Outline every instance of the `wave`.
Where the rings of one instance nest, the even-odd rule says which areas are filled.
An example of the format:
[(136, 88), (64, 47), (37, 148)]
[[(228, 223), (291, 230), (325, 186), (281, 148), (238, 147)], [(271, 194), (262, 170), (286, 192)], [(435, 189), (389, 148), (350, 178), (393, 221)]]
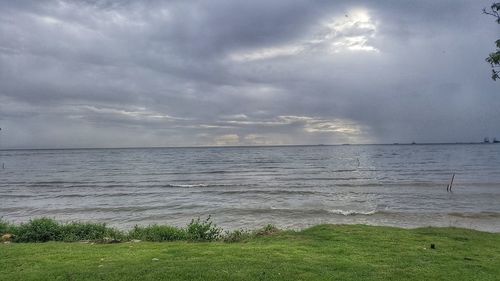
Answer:
[(36, 194), (0, 194), (0, 197), (7, 198), (24, 198), (37, 197), (40, 195)]
[(376, 210), (370, 211), (365, 211), (347, 210), (333, 209), (335, 210), (328, 210), (329, 213), (341, 215), (346, 216), (366, 215), (373, 215), (377, 213), (377, 211)]
[(457, 212), (448, 213), (449, 216), (451, 216), (463, 218), (498, 218), (500, 217), (500, 213), (499, 212), (483, 211), (481, 212), (465, 212), (461, 213)]
[(166, 187), (179, 187), (183, 188), (200, 187), (208, 187), (213, 186), (215, 185), (203, 184), (167, 184), (163, 186)]
[(165, 187), (184, 188), (203, 187), (249, 187), (254, 185), (252, 184), (224, 184), (218, 183), (206, 184), (201, 183), (197, 184), (173, 184), (155, 185), (151, 185), (151, 187)]
[(352, 176), (354, 177), (295, 177), (277, 178), (277, 180), (285, 182), (290, 182), (290, 181), (294, 182), (313, 181), (343, 181), (368, 180), (372, 180), (371, 178), (367, 177), (356, 177)]
[(212, 192), (221, 195), (242, 195), (246, 194), (259, 195), (306, 195), (323, 194), (327, 194), (324, 192), (318, 191), (298, 190), (268, 189), (270, 190), (260, 189), (251, 189), (247, 190), (230, 190), (218, 191)]
[(271, 206), (270, 207), (256, 208), (227, 208), (215, 209), (211, 211), (214, 213), (221, 213), (226, 214), (230, 213), (247, 214), (263, 214), (280, 213), (288, 215), (314, 215), (329, 216), (333, 215), (350, 216), (370, 216), (375, 214), (384, 213), (383, 211), (366, 211), (350, 210), (330, 209), (316, 208), (318, 209), (310, 208), (292, 208)]

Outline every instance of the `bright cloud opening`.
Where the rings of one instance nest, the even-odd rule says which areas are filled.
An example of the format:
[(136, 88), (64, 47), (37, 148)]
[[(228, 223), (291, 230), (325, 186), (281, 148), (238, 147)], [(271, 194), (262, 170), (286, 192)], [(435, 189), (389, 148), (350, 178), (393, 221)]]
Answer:
[(325, 25), (329, 31), (325, 33), (324, 41), (329, 42), (331, 52), (337, 53), (344, 50), (378, 52), (379, 50), (370, 44), (370, 39), (375, 38), (377, 29), (377, 23), (372, 19), (367, 11), (363, 10), (354, 10), (346, 14), (342, 17), (337, 17), (326, 23)]
[(243, 62), (256, 61), (276, 58), (286, 56), (294, 56), (309, 52), (317, 52), (338, 53), (344, 51), (380, 52), (377, 48), (371, 44), (371, 39), (375, 38), (377, 29), (377, 22), (372, 19), (368, 11), (360, 9), (356, 9), (342, 16), (336, 16), (318, 25), (315, 32), (309, 37), (297, 42), (291, 42), (285, 45), (275, 46), (253, 50), (233, 53), (229, 55), (230, 59), (237, 62)]

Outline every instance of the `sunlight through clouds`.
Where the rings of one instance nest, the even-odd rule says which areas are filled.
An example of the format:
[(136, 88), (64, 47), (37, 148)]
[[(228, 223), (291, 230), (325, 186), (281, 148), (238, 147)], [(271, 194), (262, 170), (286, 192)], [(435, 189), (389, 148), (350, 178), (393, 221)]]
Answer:
[(276, 46), (249, 51), (233, 53), (229, 56), (231, 60), (239, 62), (264, 60), (287, 56), (298, 56), (304, 53), (317, 51), (324, 52), (338, 53), (346, 50), (351, 51), (380, 52), (377, 48), (371, 45), (371, 39), (375, 38), (377, 29), (377, 23), (372, 19), (367, 10), (359, 9), (355, 9), (342, 16), (336, 16), (316, 27), (316, 32), (308, 38), (302, 40), (294, 43), (293, 42), (286, 45)]
[(330, 41), (331, 51), (338, 53), (343, 50), (360, 51), (378, 52), (379, 50), (373, 46), (370, 45), (370, 39), (374, 38), (376, 34), (377, 28), (376, 22), (372, 20), (369, 14), (366, 10), (356, 9), (340, 18), (335, 18), (330, 22), (326, 24), (329, 30), (325, 37), (325, 41)]

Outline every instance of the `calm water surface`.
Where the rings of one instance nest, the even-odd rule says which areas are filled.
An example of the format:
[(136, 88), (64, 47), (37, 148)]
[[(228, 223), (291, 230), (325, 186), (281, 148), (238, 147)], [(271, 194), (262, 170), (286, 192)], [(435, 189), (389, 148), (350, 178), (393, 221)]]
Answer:
[[(211, 215), (217, 223), (225, 228), (252, 228), (271, 223), (281, 227), (300, 228), (320, 223), (358, 223), (407, 227), (428, 226), (458, 226), (500, 232), (500, 145), (493, 144), (479, 145), (380, 145), (194, 148), (97, 149), (53, 150), (20, 150), (0, 151), (0, 162), (5, 163), (5, 168), (0, 170), (0, 216), (9, 221), (22, 222), (34, 217), (47, 216), (64, 221), (74, 220), (103, 222), (125, 229), (137, 224), (164, 223), (183, 226), (193, 217)], [(456, 173), (452, 193), (445, 191), (452, 174)]]

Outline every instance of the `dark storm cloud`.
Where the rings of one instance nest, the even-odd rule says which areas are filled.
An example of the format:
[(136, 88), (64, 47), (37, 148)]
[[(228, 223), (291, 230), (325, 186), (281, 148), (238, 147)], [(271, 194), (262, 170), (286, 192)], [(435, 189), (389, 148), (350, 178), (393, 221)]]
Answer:
[(489, 80), (489, 69), (484, 60), (500, 33), (493, 20), (481, 14), (481, 9), (491, 3), (484, 1), (210, 1), (90, 1), (0, 1), (0, 122), (2, 147), (140, 146), (187, 145), (407, 142), (412, 141), (476, 141), (485, 136), (500, 136), (500, 103), (499, 84)]

